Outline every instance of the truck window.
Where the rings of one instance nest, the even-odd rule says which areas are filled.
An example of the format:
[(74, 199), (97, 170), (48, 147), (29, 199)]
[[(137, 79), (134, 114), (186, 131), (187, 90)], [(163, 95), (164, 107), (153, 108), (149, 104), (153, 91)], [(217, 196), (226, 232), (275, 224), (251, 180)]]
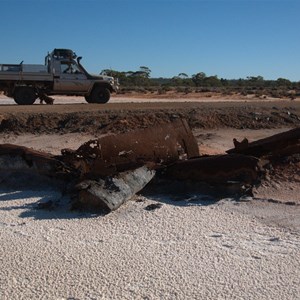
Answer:
[(82, 73), (77, 64), (72, 62), (68, 62), (70, 61), (66, 62), (61, 62), (61, 73), (74, 74), (80, 74)]
[(2, 65), (1, 70), (2, 71), (16, 72), (20, 72), (21, 70), (21, 66), (19, 65)]

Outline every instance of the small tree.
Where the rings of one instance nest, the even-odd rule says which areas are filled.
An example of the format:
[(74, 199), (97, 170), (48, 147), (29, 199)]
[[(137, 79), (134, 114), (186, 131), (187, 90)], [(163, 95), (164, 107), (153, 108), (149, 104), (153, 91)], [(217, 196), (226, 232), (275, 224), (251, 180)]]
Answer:
[(150, 75), (151, 71), (148, 67), (144, 66), (140, 66), (140, 70), (137, 72), (140, 72), (140, 76), (141, 75), (147, 78), (150, 78)]
[(185, 73), (180, 73), (179, 72), (178, 77), (182, 79), (187, 79), (189, 76)]
[(214, 87), (219, 87), (221, 86), (221, 82), (218, 78), (216, 74), (215, 76), (211, 76), (204, 78), (204, 84), (205, 86)]
[(283, 78), (279, 78), (276, 80), (276, 84), (279, 86), (283, 87), (287, 87), (291, 85), (291, 81), (287, 79)]
[(199, 73), (192, 75), (192, 80), (196, 86), (203, 86), (204, 80), (206, 78), (206, 74), (203, 72), (199, 72)]

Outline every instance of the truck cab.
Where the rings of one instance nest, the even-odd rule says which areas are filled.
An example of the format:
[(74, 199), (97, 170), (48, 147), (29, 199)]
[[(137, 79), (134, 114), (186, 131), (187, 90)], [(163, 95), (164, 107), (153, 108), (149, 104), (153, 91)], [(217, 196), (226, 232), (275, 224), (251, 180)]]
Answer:
[[(79, 94), (83, 94), (88, 102), (97, 103), (106, 103), (109, 99), (107, 89), (110, 93), (118, 90), (118, 82), (115, 82), (114, 77), (94, 75), (88, 73), (80, 63), (81, 57), (78, 57), (71, 49), (54, 49), (54, 51), (46, 56), (45, 61), (48, 71), (53, 73), (53, 94), (64, 94), (68, 95)], [(99, 92), (95, 96), (95, 89), (99, 91), (102, 89), (102, 96)]]

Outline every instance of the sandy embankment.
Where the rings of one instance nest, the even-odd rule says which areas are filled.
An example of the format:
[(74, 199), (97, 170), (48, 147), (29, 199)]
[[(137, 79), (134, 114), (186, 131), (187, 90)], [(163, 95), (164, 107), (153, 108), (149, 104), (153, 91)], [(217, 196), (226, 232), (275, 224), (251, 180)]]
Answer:
[[(287, 223), (289, 219), (299, 217), (299, 206), (292, 206), (261, 202), (257, 203), (249, 198), (242, 202), (236, 202), (231, 199), (227, 199), (217, 202), (205, 195), (186, 195), (186, 199), (175, 202), (160, 194), (154, 199), (138, 197), (127, 203), (115, 212), (105, 216), (69, 212), (67, 208), (68, 199), (62, 197), (60, 192), (43, 188), (42, 190), (2, 190), (0, 194), (0, 234), (1, 240), (0, 299), (183, 299), (299, 299), (300, 291), (300, 243), (299, 226), (295, 222)], [(76, 147), (90, 137), (74, 135), (50, 136), (23, 136), (4, 136), (5, 142), (13, 142), (56, 153), (63, 147)], [(222, 152), (231, 142), (232, 135), (243, 137), (246, 131), (196, 131), (196, 134), (208, 151)], [(58, 201), (59, 205), (57, 209), (50, 211), (36, 209), (37, 203), (49, 200)], [(155, 201), (163, 204), (162, 208), (148, 212), (145, 207)], [(255, 135), (263, 133), (255, 130)]]

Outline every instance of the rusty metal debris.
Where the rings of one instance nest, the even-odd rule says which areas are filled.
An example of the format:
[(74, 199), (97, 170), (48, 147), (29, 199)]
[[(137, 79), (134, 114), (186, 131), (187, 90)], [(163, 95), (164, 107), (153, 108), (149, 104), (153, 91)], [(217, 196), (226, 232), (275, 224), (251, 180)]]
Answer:
[(44, 152), (33, 150), (26, 147), (10, 144), (0, 144), (0, 170), (7, 172), (13, 171), (34, 172), (45, 175), (50, 176), (56, 176), (56, 174), (61, 171), (63, 172), (66, 171), (66, 166), (60, 161), (55, 158), (55, 156), (48, 154)]
[(230, 154), (234, 153), (238, 153), (248, 155), (252, 155), (256, 157), (260, 157), (268, 155), (276, 156), (281, 155), (287, 155), (295, 153), (300, 153), (300, 128), (296, 128), (291, 130), (268, 137), (250, 143), (244, 139), (240, 144), (234, 139), (235, 148), (225, 151)]
[(140, 190), (153, 178), (156, 169), (164, 168), (165, 177), (172, 180), (202, 182), (214, 185), (225, 184), (229, 182), (238, 182), (242, 184), (251, 185), (258, 180), (261, 174), (261, 158), (279, 156), (296, 153), (300, 154), (300, 128), (295, 129), (250, 143), (246, 138), (240, 142), (234, 139), (235, 148), (228, 150), (226, 155), (200, 156), (197, 143), (186, 121), (181, 119), (172, 123), (118, 135), (110, 135), (86, 142), (76, 150), (62, 149), (62, 155), (55, 156), (23, 147), (9, 144), (0, 145), (0, 174), (17, 171), (44, 175), (53, 178), (60, 178), (72, 186), (75, 193), (73, 200), (73, 207), (82, 208), (100, 208), (110, 211), (116, 209)]
[(1, 145), (0, 150), (0, 168), (5, 170), (34, 172), (51, 177), (59, 177), (72, 182), (76, 195), (73, 199), (73, 206), (89, 208), (88, 207), (100, 208), (108, 210), (114, 210), (146, 185), (151, 180), (155, 173), (154, 169), (171, 164), (181, 159), (191, 158), (199, 155), (198, 145), (186, 121), (181, 119), (175, 122), (120, 135), (111, 135), (89, 141), (81, 146), (77, 150), (63, 149), (60, 157), (14, 145)]
[(229, 155), (217, 155), (197, 158), (189, 160), (177, 162), (168, 168), (166, 172), (167, 177), (179, 180), (192, 180), (200, 182), (204, 182), (214, 184), (221, 184), (232, 181), (237, 181), (250, 184), (257, 180), (259, 175), (259, 160), (255, 157), (236, 154)]
[(197, 143), (186, 121), (184, 120), (178, 120), (174, 122), (150, 128), (143, 129), (119, 135), (110, 135), (89, 141), (81, 146), (75, 151), (67, 149), (62, 149), (62, 160), (69, 165), (80, 172), (81, 176), (85, 178), (97, 178), (100, 176), (106, 176), (115, 174), (123, 171), (137, 168), (146, 165), (156, 168), (162, 165), (167, 165), (184, 158), (190, 158), (199, 156), (199, 152)]

